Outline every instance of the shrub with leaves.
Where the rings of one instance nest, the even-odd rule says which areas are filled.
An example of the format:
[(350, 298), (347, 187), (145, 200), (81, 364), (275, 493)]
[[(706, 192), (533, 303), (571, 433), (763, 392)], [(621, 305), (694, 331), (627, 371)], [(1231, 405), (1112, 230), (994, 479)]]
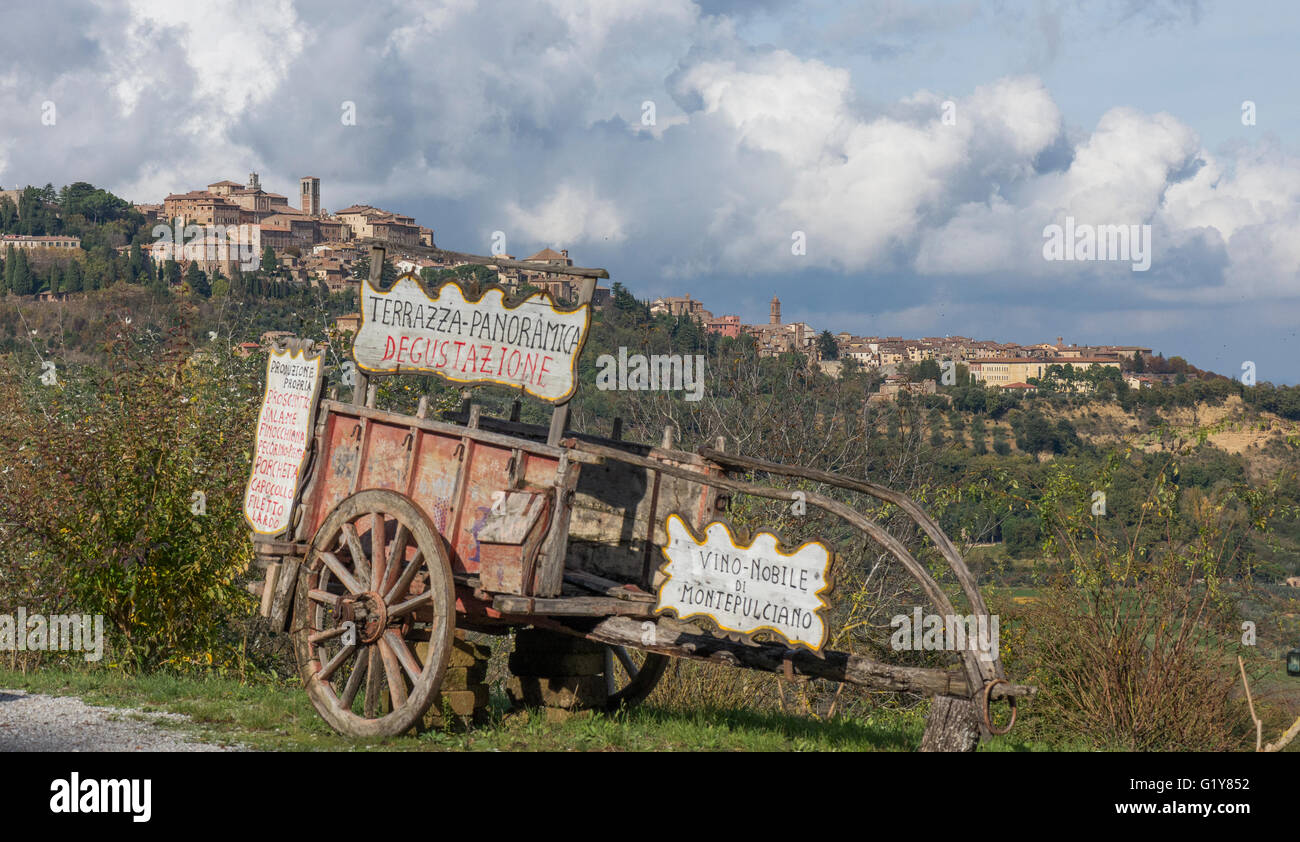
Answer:
[(1030, 670), (1022, 679), (1041, 686), (1042, 692), (1034, 704), (1036, 720), (1044, 730), (1084, 737), (1097, 746), (1141, 750), (1223, 750), (1243, 747), (1246, 733), (1245, 709), (1233, 698), (1238, 679), (1234, 655), (1239, 653), (1238, 591), (1251, 570), (1242, 532), (1268, 528), (1268, 497), (1248, 488), (1225, 484), (1209, 492), (1177, 485), (1177, 465), (1171, 458), (1132, 513), (1096, 508), (1093, 490), (1107, 488), (1124, 459), (1117, 453), (1099, 474), (1086, 476), (1077, 467), (1062, 465), (1053, 471), (1037, 506), (1045, 534), (1045, 552), (1053, 559), (1042, 594), (1020, 617), (1012, 636), (1025, 656), (1014, 668)]
[(250, 617), (256, 605), (239, 583), (252, 558), (241, 508), (258, 405), (259, 357), (242, 360), (224, 351), (195, 351), (178, 331), (164, 339), (121, 324), (108, 343), (108, 366), (98, 370), (60, 371), (58, 384), (41, 383), (36, 362), (9, 357), (0, 368), (0, 522), (5, 523), (0, 549), (0, 593), (6, 603), (26, 605), (29, 611), (103, 614), (113, 662), (130, 669), (229, 667), (241, 658), (232, 620)]

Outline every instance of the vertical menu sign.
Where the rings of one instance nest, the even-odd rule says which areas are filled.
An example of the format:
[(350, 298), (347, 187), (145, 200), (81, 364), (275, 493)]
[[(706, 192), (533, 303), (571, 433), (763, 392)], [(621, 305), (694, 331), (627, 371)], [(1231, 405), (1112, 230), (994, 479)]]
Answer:
[(323, 356), (292, 347), (284, 350), (272, 349), (267, 363), (265, 392), (259, 414), (252, 470), (244, 501), (244, 514), (253, 532), (264, 535), (277, 535), (291, 526), (293, 500), (310, 445), (311, 427), (321, 382)]

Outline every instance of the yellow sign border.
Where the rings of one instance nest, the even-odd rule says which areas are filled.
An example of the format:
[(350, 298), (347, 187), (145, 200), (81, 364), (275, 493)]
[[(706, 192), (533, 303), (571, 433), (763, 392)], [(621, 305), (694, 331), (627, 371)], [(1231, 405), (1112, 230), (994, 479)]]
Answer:
[[(720, 519), (710, 521), (704, 528), (703, 538), (699, 537), (688, 520), (674, 511), (665, 518), (664, 528), (669, 540), (660, 550), (666, 560), (657, 570), (666, 577), (657, 591), (655, 615), (671, 613), (677, 620), (684, 621), (693, 617), (706, 617), (722, 630), (734, 634), (750, 636), (759, 631), (771, 631), (792, 647), (803, 647), (818, 654), (824, 648), (829, 637), (829, 627), (823, 612), (830, 609), (830, 604), (822, 595), (832, 589), (831, 574), (835, 558), (835, 551), (824, 542), (817, 540), (806, 541), (792, 552), (786, 553), (780, 548), (787, 543), (774, 530), (760, 530), (751, 537), (747, 546), (740, 546), (736, 541), (736, 533), (728, 522)], [(659, 606), (664, 590), (673, 578), (667, 567), (673, 562), (667, 551), (671, 541), (670, 523), (675, 518), (679, 521), (689, 537), (698, 545), (705, 545), (709, 539), (708, 530), (715, 525), (722, 525), (728, 541), (736, 551), (749, 550), (760, 536), (769, 535), (775, 540), (774, 548), (777, 554), (786, 558), (795, 556), (806, 547), (816, 545), (825, 550), (827, 555), (826, 567), (823, 572), (824, 586), (813, 593), (820, 605), (812, 610), (822, 623), (822, 638), (816, 646), (800, 641), (792, 641), (779, 629), (766, 625), (760, 626), (744, 631), (725, 626), (713, 615), (705, 611), (692, 612), (682, 616), (674, 606)]]
[[(460, 283), (455, 280), (444, 281), (431, 296), (422, 279), (413, 272), (406, 272), (399, 276), (388, 289), (379, 289), (364, 278), (359, 289), (361, 322), (353, 339), (352, 358), (358, 368), (367, 373), (379, 375), (393, 375), (405, 373), (426, 373), (440, 377), (450, 382), (476, 386), (492, 384), (519, 390), (547, 403), (556, 405), (568, 402), (577, 391), (579, 361), (590, 333), (591, 317), (591, 302), (567, 310), (560, 308), (548, 291), (542, 290), (513, 305), (506, 304), (506, 290), (498, 284), (490, 284), (478, 297), (471, 300)], [(564, 395), (554, 398), (543, 396), (520, 384), (489, 378), (458, 378), (438, 369), (415, 366), (392, 369), (373, 368), (363, 364), (356, 356), (356, 341), (366, 324), (366, 289), (377, 295), (389, 295), (401, 281), (410, 278), (430, 302), (435, 302), (447, 287), (455, 286), (465, 304), (476, 305), (494, 291), (500, 296), (500, 306), (505, 310), (515, 310), (538, 298), (557, 315), (568, 315), (582, 310), (584, 318), (581, 337), (574, 352), (570, 370), (571, 386)]]

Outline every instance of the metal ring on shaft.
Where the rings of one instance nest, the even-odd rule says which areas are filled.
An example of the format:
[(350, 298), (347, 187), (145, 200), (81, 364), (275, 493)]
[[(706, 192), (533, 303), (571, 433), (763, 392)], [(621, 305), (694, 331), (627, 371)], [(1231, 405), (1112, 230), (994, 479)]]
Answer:
[(996, 678), (985, 685), (983, 693), (983, 706), (982, 713), (984, 726), (992, 735), (1005, 735), (1011, 731), (1016, 721), (1017, 709), (1016, 696), (1008, 696), (1008, 700), (1011, 707), (1011, 718), (1004, 729), (995, 728), (990, 718), (990, 701), (992, 689), (999, 684), (1011, 684), (1008, 680), (1001, 678)]

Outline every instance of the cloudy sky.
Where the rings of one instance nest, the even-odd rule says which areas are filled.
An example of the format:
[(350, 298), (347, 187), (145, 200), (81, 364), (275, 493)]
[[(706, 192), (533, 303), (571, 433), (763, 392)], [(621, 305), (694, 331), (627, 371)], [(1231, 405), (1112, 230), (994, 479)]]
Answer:
[[(568, 249), (579, 264), (603, 266), (641, 297), (691, 293), (714, 311), (764, 322), (771, 295), (781, 296), (785, 318), (867, 335), (964, 335), (1008, 341), (1142, 344), (1231, 376), (1252, 360), (1262, 381), (1300, 383), (1300, 50), (1300, 4), (1106, 0), (1094, 2), (749, 2), (657, 0), (444, 3), (108, 0), (6, 7), (0, 32), (0, 186), (89, 181), (139, 202), (258, 171), (265, 188), (295, 197), (298, 176), (318, 175), (326, 208), (364, 202), (415, 215), (444, 247), (487, 253), (498, 230), (517, 257), (547, 245)], [(1150, 268), (1135, 272), (1130, 260), (1046, 260), (1044, 230), (1069, 218), (1077, 226), (1150, 226)]]

